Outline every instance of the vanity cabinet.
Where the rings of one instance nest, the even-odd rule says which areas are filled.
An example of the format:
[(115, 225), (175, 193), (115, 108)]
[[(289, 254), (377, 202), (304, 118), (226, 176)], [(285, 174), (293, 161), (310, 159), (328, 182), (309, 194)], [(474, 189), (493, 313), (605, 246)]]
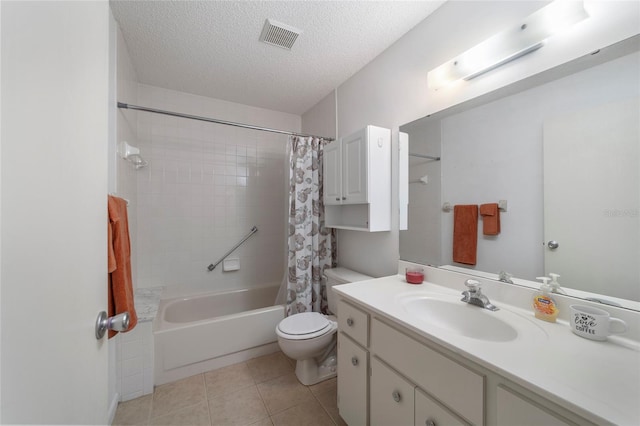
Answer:
[(350, 425), (367, 425), (368, 403), (367, 393), (368, 387), (369, 359), (368, 351), (364, 349), (351, 340), (344, 332), (339, 332), (338, 337), (338, 363), (337, 382), (338, 406), (341, 417)]
[(338, 303), (338, 407), (340, 415), (350, 426), (371, 425), (423, 426), (462, 425), (539, 426), (595, 425), (575, 413), (529, 390), (422, 336), (384, 316), (353, 301), (341, 298)]
[[(399, 373), (408, 378), (427, 395), (445, 404), (455, 417), (467, 419), (469, 423), (480, 425), (484, 423), (484, 396), (485, 380), (484, 376), (458, 363), (378, 319), (373, 319), (371, 326), (371, 352), (394, 368)], [(372, 397), (375, 391), (371, 389)]]
[(369, 385), (369, 353), (367, 349), (368, 343), (368, 325), (369, 315), (340, 299), (338, 306), (338, 361), (337, 384), (337, 400), (340, 416), (350, 425), (368, 425), (369, 403), (368, 393)]
[(363, 129), (326, 145), (323, 154), (323, 199), (325, 207), (325, 218), (326, 226), (341, 229), (360, 230), (372, 232), (391, 230), (391, 130), (369, 125)]
[(371, 379), (370, 384), (371, 414), (371, 426), (404, 425), (410, 425), (414, 423), (414, 395), (415, 385), (404, 378), (382, 362), (376, 357), (371, 358)]
[(523, 396), (518, 395), (517, 393), (502, 385), (497, 386), (497, 422), (501, 425), (512, 425), (517, 424), (521, 426), (537, 426), (541, 425), (550, 426), (566, 426), (575, 424), (544, 408)]

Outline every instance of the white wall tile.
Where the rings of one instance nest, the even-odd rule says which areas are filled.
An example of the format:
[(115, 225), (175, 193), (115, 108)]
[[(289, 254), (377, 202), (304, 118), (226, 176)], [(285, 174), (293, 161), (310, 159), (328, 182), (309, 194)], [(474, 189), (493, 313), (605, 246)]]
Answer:
[[(284, 201), (286, 136), (157, 115), (140, 120), (139, 133), (140, 144), (150, 153), (148, 171), (137, 174), (139, 204), (137, 233), (139, 286), (168, 286), (171, 294), (179, 294), (181, 286), (187, 292), (259, 286), (269, 282), (279, 282), (284, 271), (284, 232), (286, 209)], [(139, 85), (138, 95), (142, 104), (158, 108), (296, 131), (300, 128), (300, 117), (144, 85)], [(253, 225), (260, 226), (260, 232), (233, 254), (241, 257), (242, 270), (234, 273), (223, 273), (220, 267), (210, 273), (205, 266), (216, 260), (246, 234)], [(278, 236), (270, 245), (263, 242), (268, 235)]]

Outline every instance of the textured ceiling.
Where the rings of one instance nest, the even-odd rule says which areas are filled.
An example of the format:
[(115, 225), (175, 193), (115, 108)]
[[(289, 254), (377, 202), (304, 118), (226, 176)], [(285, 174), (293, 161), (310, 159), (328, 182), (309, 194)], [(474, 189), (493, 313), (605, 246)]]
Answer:
[[(304, 113), (440, 6), (445, 1), (163, 1), (112, 1), (111, 8), (121, 28), (140, 82), (171, 89), (296, 114)], [(258, 40), (267, 17), (303, 31), (290, 51), (263, 43)]]

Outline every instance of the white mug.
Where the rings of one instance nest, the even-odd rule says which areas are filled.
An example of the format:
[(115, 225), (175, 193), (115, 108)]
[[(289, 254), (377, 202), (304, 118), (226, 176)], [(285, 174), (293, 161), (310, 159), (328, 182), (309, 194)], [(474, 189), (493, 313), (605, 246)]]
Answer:
[(570, 305), (571, 312), (570, 321), (572, 331), (579, 336), (594, 340), (606, 340), (609, 335), (617, 333), (623, 333), (627, 331), (627, 326), (625, 322), (617, 318), (612, 318), (607, 311), (594, 307), (582, 305)]

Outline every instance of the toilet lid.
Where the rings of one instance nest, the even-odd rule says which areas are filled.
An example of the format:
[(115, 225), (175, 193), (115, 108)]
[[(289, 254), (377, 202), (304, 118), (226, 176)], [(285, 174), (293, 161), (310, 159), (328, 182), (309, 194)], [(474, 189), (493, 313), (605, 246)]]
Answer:
[(281, 321), (278, 326), (279, 331), (285, 334), (302, 338), (308, 338), (313, 334), (321, 334), (331, 328), (331, 321), (321, 314), (316, 312), (306, 312), (293, 315), (286, 318)]

